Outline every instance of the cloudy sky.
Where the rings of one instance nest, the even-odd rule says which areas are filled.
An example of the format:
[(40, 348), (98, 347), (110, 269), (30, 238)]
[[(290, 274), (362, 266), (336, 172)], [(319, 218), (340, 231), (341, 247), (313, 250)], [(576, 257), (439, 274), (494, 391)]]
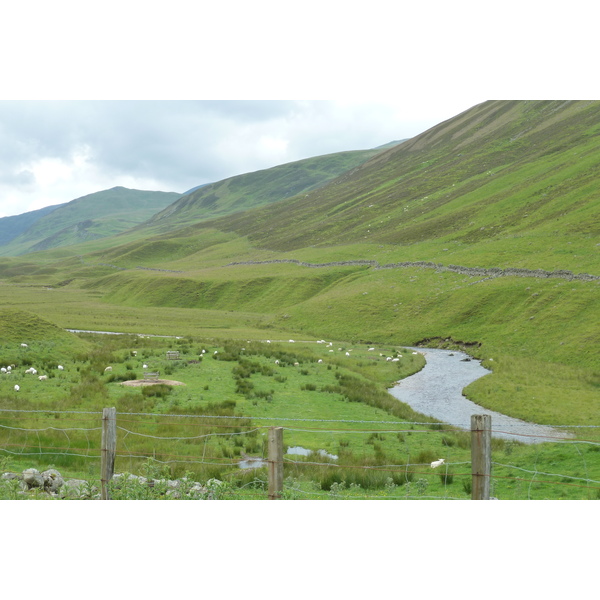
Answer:
[(372, 0), (367, 6), (347, 0), (308, 0), (284, 11), (280, 2), (257, 0), (251, 3), (233, 0), (199, 11), (191, 1), (171, 0), (169, 4), (128, 0), (83, 3), (65, 0), (50, 3), (33, 0), (0, 9), (2, 72), (0, 95), (0, 217), (26, 212), (119, 185), (132, 188), (182, 192), (200, 184), (317, 155), (373, 147), (415, 135), (487, 99), (574, 99), (596, 97), (593, 59), (596, 55), (593, 19), (581, 19), (580, 0), (571, 0), (569, 12), (554, 10), (554, 3), (506, 0), (501, 10), (469, 1), (412, 3)]

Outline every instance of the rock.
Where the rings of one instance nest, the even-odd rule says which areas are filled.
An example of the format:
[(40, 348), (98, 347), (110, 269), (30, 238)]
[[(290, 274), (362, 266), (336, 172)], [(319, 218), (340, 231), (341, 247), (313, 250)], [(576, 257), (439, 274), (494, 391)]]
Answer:
[(59, 472), (55, 469), (49, 469), (41, 473), (44, 481), (44, 489), (49, 492), (53, 493), (57, 493), (64, 484), (64, 480)]
[(44, 479), (38, 470), (31, 468), (23, 471), (23, 482), (27, 485), (27, 489), (38, 488), (44, 488)]

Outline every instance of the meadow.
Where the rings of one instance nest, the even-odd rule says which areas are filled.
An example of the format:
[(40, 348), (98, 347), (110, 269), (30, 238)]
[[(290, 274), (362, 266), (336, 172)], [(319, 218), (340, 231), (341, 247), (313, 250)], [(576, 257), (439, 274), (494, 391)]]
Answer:
[[(240, 469), (241, 460), (266, 458), (266, 430), (272, 426), (284, 426), (284, 450), (299, 447), (311, 452), (308, 456), (286, 454), (284, 499), (470, 498), (470, 434), (420, 415), (385, 392), (393, 383), (421, 369), (424, 358), (392, 343), (371, 345), (319, 340), (246, 340), (193, 336), (163, 337), (69, 333), (24, 311), (4, 311), (0, 364), (13, 364), (12, 373), (0, 376), (0, 444), (3, 472), (17, 473), (27, 468), (56, 468), (65, 476), (87, 479), (91, 486), (99, 484), (101, 410), (109, 406), (116, 406), (118, 433), (116, 471), (153, 477), (182, 478), (205, 483), (215, 478), (223, 482), (218, 498), (266, 499), (266, 468)], [(597, 498), (600, 475), (597, 447), (587, 433), (579, 435), (580, 443), (547, 443), (530, 445), (493, 439), (493, 495), (504, 499)], [(165, 489), (132, 484), (114, 489), (114, 498), (165, 498)], [(146, 370), (159, 371), (161, 379), (185, 384), (127, 387), (123, 382), (140, 380)], [(15, 497), (15, 486), (3, 481), (1, 493), (4, 498)], [(48, 377), (44, 382), (24, 371), (31, 364)], [(428, 464), (442, 456), (447, 463), (437, 472)], [(179, 351), (178, 360), (167, 359), (167, 351)], [(394, 363), (386, 357), (401, 357)]]

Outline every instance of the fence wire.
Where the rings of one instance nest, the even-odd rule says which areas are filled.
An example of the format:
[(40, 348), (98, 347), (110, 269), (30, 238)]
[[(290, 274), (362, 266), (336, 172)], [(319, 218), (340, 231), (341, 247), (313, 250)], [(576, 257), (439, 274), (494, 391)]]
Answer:
[[(468, 499), (471, 479), (469, 432), (461, 424), (380, 420), (308, 419), (239, 416), (138, 413), (117, 413), (116, 471), (140, 472), (149, 465), (169, 471), (173, 477), (192, 472), (201, 480), (215, 474), (232, 483), (235, 493), (243, 495), (254, 487), (265, 488), (270, 461), (266, 439), (270, 427), (283, 427), (286, 452), (283, 458), (284, 476), (283, 497), (287, 499)], [(492, 496), (502, 499), (600, 498), (600, 441), (593, 439), (572, 439), (510, 433), (528, 443), (492, 439)], [(0, 460), (5, 473), (19, 473), (6, 465), (31, 461), (31, 467), (53, 465), (76, 471), (90, 469), (81, 462), (99, 463), (101, 458), (102, 412), (92, 411), (0, 410)], [(598, 425), (557, 425), (555, 429), (595, 433)], [(531, 445), (531, 437), (539, 438), (541, 443)], [(508, 432), (492, 429), (492, 436)], [(441, 460), (439, 468), (430, 464)], [(58, 417), (64, 426), (57, 426)]]

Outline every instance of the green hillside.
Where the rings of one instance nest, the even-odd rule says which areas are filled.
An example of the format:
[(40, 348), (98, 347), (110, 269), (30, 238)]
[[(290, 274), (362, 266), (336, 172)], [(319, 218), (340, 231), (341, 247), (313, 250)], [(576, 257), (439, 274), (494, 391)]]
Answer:
[(0, 218), (0, 250), (3, 245), (7, 244), (19, 235), (33, 226), (36, 221), (53, 211), (62, 205), (55, 205), (17, 215)]
[(353, 169), (379, 153), (380, 149), (342, 152), (306, 159), (226, 179), (200, 188), (185, 196), (153, 217), (147, 225), (158, 231), (168, 231), (191, 223), (242, 212), (254, 208), (271, 204), (318, 188), (339, 175)]
[(252, 197), (256, 188), (268, 195), (268, 180), (253, 188), (250, 181), (268, 175), (262, 172), (196, 191), (153, 219), (152, 226), (164, 228), (160, 235), (141, 235), (118, 246), (116, 237), (80, 256), (56, 251), (0, 261), (0, 303), (27, 302), (30, 311), (48, 311), (59, 326), (163, 334), (224, 336), (240, 339), (264, 339), (278, 332), (306, 340), (335, 339), (354, 344), (440, 345), (465, 348), (494, 372), (469, 386), (465, 392), (481, 406), (529, 420), (550, 424), (600, 424), (600, 233), (599, 228), (600, 102), (491, 101), (478, 105), (406, 142), (382, 152), (318, 188), (253, 209), (202, 222), (202, 205), (214, 193), (217, 207), (223, 187), (235, 192)]
[(112, 236), (129, 229), (150, 217), (179, 198), (182, 194), (163, 192), (134, 190), (121, 187), (116, 187), (111, 189), (95, 193), (73, 200), (38, 218), (26, 229), (15, 238), (0, 246), (0, 255), (11, 256), (77, 244), (89, 240)]

